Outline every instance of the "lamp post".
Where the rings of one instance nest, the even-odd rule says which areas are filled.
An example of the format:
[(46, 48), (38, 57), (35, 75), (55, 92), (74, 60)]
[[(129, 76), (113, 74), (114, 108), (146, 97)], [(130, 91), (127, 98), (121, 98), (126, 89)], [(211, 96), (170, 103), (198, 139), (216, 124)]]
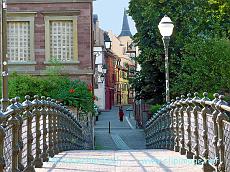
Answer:
[(2, 0), (1, 5), (1, 53), (2, 61), (1, 59), (2, 84), (2, 100), (1, 98), (2, 104), (2, 111), (5, 111), (7, 107), (8, 103), (8, 70), (7, 53), (7, 26), (6, 15), (6, 11), (7, 7), (6, 6), (6, 2), (3, 0)]
[(104, 32), (104, 40), (105, 48), (107, 49), (111, 49), (111, 42), (113, 42), (109, 39), (111, 38), (109, 37), (107, 32)]
[[(95, 62), (97, 57), (101, 57), (101, 63), (103, 63), (103, 58), (102, 60), (103, 56), (102, 54), (104, 51), (104, 53), (110, 50), (111, 48), (111, 44), (112, 42), (109, 37), (107, 32), (104, 32), (104, 48), (106, 49), (98, 51), (94, 51), (95, 60)], [(107, 70), (107, 66), (108, 65), (104, 64), (101, 66), (102, 70), (102, 74), (100, 75), (100, 79), (102, 82), (103, 83), (105, 79), (105, 75)]]
[(168, 16), (165, 15), (161, 20), (158, 26), (159, 29), (162, 36), (163, 44), (164, 42), (165, 58), (165, 69), (166, 85), (166, 102), (170, 102), (169, 85), (169, 68), (168, 53), (168, 49), (170, 38), (170, 37), (172, 34), (174, 26), (171, 20)]
[[(113, 41), (111, 41), (109, 36), (108, 36), (107, 32), (104, 32), (104, 38), (105, 50), (106, 48), (105, 52), (108, 53), (106, 52), (110, 51), (111, 47), (111, 42)], [(103, 84), (103, 80), (104, 81), (106, 77), (106, 73), (107, 69), (108, 69), (106, 64), (104, 64), (100, 67), (102, 67), (102, 73), (100, 77)]]
[(107, 65), (106, 64), (102, 65), (101, 69), (102, 67), (102, 74), (100, 75), (100, 79), (102, 83), (104, 82), (106, 75), (107, 69)]

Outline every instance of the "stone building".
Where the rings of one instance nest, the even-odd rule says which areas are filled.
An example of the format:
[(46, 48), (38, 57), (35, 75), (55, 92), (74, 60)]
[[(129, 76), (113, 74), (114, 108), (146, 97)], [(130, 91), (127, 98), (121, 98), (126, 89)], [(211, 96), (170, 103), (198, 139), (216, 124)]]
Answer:
[(7, 31), (8, 48), (7, 52), (8, 56), (8, 64), (9, 72), (15, 71), (19, 73), (25, 73), (35, 75), (46, 75), (46, 70), (56, 62), (62, 66), (61, 72), (70, 76), (74, 79), (80, 79), (87, 82), (89, 84), (93, 84), (93, 52), (92, 43), (93, 39), (92, 34), (92, 0), (7, 0), (7, 13), (8, 33)]
[[(116, 79), (115, 76), (115, 63), (116, 57), (114, 53), (113, 54), (109, 48), (105, 53), (105, 63), (107, 67), (107, 71), (105, 77), (105, 109), (107, 110), (111, 109), (114, 104), (114, 97), (115, 91), (114, 93)], [(107, 32), (105, 32), (105, 40), (106, 38), (110, 40), (110, 39)]]
[[(115, 73), (116, 77), (115, 90), (114, 94), (115, 104), (120, 105), (124, 105), (132, 103), (133, 97), (133, 94), (130, 94), (130, 88), (128, 79), (130, 74), (129, 72), (130, 66), (134, 66), (135, 68), (135, 62), (131, 58), (129, 51), (128, 53), (129, 47), (133, 42), (132, 39), (132, 35), (130, 31), (129, 25), (127, 17), (126, 10), (124, 10), (123, 22), (122, 26), (122, 30), (119, 36), (114, 35), (111, 30), (110, 32), (109, 30), (109, 35), (112, 41), (112, 46), (111, 51), (115, 54), (117, 58), (116, 57)], [(132, 96), (131, 100), (129, 96)]]
[(95, 103), (98, 107), (101, 110), (105, 110), (105, 82), (102, 82), (100, 77), (102, 74), (102, 67), (105, 62), (104, 56), (105, 56), (104, 52), (105, 48), (104, 41), (104, 32), (99, 26), (99, 22), (98, 17), (95, 13), (93, 16), (93, 20), (94, 44), (94, 83), (94, 95), (96, 96)]
[[(94, 25), (93, 29), (94, 33), (94, 48), (95, 68), (95, 82), (94, 93), (97, 98), (94, 103), (99, 107), (100, 110), (107, 110), (111, 109), (114, 104), (114, 93), (115, 77), (114, 68), (115, 64), (114, 63), (115, 59), (115, 55), (110, 51), (110, 46), (106, 48), (106, 43), (110, 42), (110, 39), (107, 32), (106, 32), (99, 27), (99, 22), (97, 14), (93, 15), (93, 21)], [(106, 72), (104, 75), (102, 69), (105, 65), (106, 67)], [(104, 78), (101, 77), (103, 74)]]

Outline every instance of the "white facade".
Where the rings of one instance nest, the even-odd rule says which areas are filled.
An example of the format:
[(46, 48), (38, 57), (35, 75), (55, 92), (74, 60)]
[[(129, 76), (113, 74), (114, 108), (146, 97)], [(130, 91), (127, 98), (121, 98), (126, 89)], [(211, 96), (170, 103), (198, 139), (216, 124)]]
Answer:
[(99, 109), (104, 110), (105, 108), (105, 82), (102, 82), (100, 78), (100, 77), (102, 73), (102, 67), (104, 56), (103, 48), (101, 47), (94, 47), (95, 63), (95, 82), (94, 95), (98, 98), (95, 101), (95, 103), (98, 107)]
[(94, 77), (95, 81), (94, 88), (94, 96), (96, 96), (96, 98), (94, 102), (98, 107), (100, 110), (104, 110), (105, 108), (105, 82), (102, 83), (100, 77), (102, 73), (102, 64), (104, 64), (104, 32), (99, 26), (98, 16), (96, 15), (95, 14), (93, 18), (94, 22), (93, 28), (94, 32), (94, 49), (95, 67), (95, 72)]

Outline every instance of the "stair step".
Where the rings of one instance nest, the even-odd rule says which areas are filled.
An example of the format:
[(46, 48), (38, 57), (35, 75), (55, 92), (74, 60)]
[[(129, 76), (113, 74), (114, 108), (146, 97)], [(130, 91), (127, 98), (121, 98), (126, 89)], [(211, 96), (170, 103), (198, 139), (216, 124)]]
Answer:
[(130, 148), (128, 146), (122, 139), (119, 135), (115, 134), (111, 134), (111, 136), (118, 149), (123, 150), (129, 150)]
[(202, 172), (202, 167), (194, 165), (192, 160), (187, 160), (185, 156), (183, 156), (176, 152), (168, 150), (164, 150), (158, 149), (157, 150), (151, 149), (145, 150), (84, 150), (68, 151), (60, 153), (53, 158), (50, 158), (50, 162), (45, 162), (42, 169), (36, 168), (35, 172), (56, 172), (71, 171), (75, 172), (79, 171), (99, 172), (103, 172), (107, 171), (112, 172), (144, 172), (148, 171), (159, 172), (167, 172), (165, 171), (174, 172)]

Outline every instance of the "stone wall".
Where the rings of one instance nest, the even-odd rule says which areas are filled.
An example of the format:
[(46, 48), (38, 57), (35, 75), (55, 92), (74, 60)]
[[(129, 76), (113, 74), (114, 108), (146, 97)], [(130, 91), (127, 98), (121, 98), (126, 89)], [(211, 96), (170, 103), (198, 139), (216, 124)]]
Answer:
[(22, 3), (18, 1), (10, 0), (7, 5), (8, 18), (10, 14), (17, 14), (16, 16), (22, 16), (26, 14), (31, 14), (34, 19), (34, 53), (35, 59), (33, 63), (19, 63), (9, 64), (9, 72), (16, 71), (19, 73), (27, 73), (35, 75), (45, 75), (44, 71), (47, 67), (52, 65), (47, 63), (47, 59), (45, 59), (45, 40), (47, 39), (45, 36), (45, 22), (44, 17), (47, 15), (56, 16), (72, 16), (77, 19), (77, 23), (76, 27), (77, 31), (77, 61), (73, 63), (63, 63), (63, 67), (62, 72), (69, 75), (73, 78), (80, 78), (87, 81), (88, 83), (92, 82), (93, 71), (92, 66), (92, 2), (88, 0), (84, 2), (83, 0), (80, 2), (76, 1), (57, 2), (46, 1), (45, 3), (34, 3), (34, 1), (29, 1)]

